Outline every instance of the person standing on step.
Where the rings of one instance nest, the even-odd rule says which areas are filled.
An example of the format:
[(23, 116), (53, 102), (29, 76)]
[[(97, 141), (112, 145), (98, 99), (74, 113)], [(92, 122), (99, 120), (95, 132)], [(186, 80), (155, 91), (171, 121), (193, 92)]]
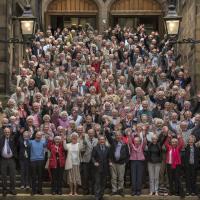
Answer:
[(105, 144), (105, 137), (103, 136), (99, 136), (99, 142), (97, 146), (95, 147), (94, 148), (92, 152), (92, 161), (94, 165), (95, 169), (94, 168), (95, 174), (95, 200), (102, 200), (103, 198), (104, 192), (106, 185), (106, 180), (109, 170), (109, 153), (110, 155), (109, 146), (108, 148)]
[(54, 139), (49, 137), (47, 147), (50, 152), (49, 165), (52, 177), (52, 195), (53, 195), (57, 194), (62, 195), (62, 182), (64, 169), (65, 163), (65, 153), (61, 136), (55, 136)]
[(3, 132), (4, 132), (4, 134), (0, 139), (0, 149), (1, 155), (0, 153), (1, 159), (1, 168), (2, 186), (2, 192), (3, 196), (6, 196), (8, 192), (7, 187), (7, 170), (9, 171), (10, 183), (10, 192), (12, 195), (16, 195), (15, 185), (16, 173), (16, 164), (15, 159), (17, 158), (17, 154), (16, 141), (15, 136), (12, 135), (10, 128), (5, 128)]
[(182, 137), (183, 136), (179, 134), (178, 133), (177, 138), (172, 136), (171, 134), (168, 134), (168, 137), (165, 142), (166, 152), (166, 156), (167, 170), (169, 181), (169, 195), (178, 195), (182, 197), (184, 197), (184, 192), (181, 181), (181, 160), (181, 156), (180, 154), (181, 150), (184, 146), (184, 142)]
[(126, 164), (129, 160), (130, 155), (128, 145), (123, 142), (122, 139), (122, 135), (119, 131), (115, 132), (114, 139), (111, 135), (110, 129), (108, 127), (105, 131), (105, 134), (108, 141), (111, 147), (110, 148), (110, 157), (111, 163), (110, 167), (111, 175), (112, 195), (121, 194), (119, 195), (124, 196), (124, 182), (125, 166)]
[(30, 162), (31, 174), (32, 186), (32, 190), (31, 195), (39, 194), (42, 195), (44, 194), (42, 190), (42, 182), (43, 184), (42, 175), (44, 167), (45, 153), (45, 149), (47, 144), (46, 139), (42, 139), (42, 132), (38, 131), (35, 136), (35, 139), (33, 140), (29, 140), (30, 146)]
[(31, 133), (27, 131), (25, 131), (22, 136), (20, 136), (18, 144), (19, 150), (19, 158), (20, 166), (21, 184), (21, 189), (29, 189), (30, 187), (30, 145), (29, 140)]
[(91, 159), (92, 153), (93, 148), (98, 144), (98, 139), (94, 137), (95, 133), (96, 132), (92, 129), (89, 129), (87, 134), (83, 137), (83, 146), (82, 163), (82, 169), (83, 173), (82, 178), (83, 181), (82, 184), (84, 191), (85, 194), (93, 194), (94, 192), (94, 166)]

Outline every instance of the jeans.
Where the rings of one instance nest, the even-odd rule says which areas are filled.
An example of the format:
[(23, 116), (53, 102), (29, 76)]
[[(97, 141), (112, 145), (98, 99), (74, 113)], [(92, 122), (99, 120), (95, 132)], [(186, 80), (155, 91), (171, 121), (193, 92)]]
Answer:
[(148, 168), (149, 176), (150, 192), (158, 192), (159, 184), (159, 176), (161, 164), (159, 163), (154, 163), (148, 162)]
[(144, 161), (138, 160), (132, 160), (131, 163), (131, 172), (132, 188), (132, 192), (137, 193), (135, 192), (139, 192), (140, 194), (142, 187), (143, 171), (144, 165)]

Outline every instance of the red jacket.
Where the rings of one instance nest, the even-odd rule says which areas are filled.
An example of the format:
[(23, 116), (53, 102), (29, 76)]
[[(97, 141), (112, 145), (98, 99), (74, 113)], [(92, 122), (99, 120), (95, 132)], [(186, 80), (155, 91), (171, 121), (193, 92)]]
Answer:
[(101, 62), (93, 62), (91, 65), (91, 67), (95, 68), (95, 72), (99, 74), (100, 70)]
[(89, 81), (87, 81), (85, 85), (89, 88), (92, 86), (94, 86), (96, 89), (96, 93), (97, 95), (100, 91), (100, 85), (98, 81), (93, 82)]
[[(50, 153), (49, 164), (49, 168), (57, 168), (57, 164), (56, 153), (57, 152), (55, 143), (53, 141), (49, 140), (48, 143), (47, 148), (49, 149)], [(60, 143), (58, 147), (59, 161), (59, 163), (60, 167), (64, 167), (65, 165), (65, 151), (63, 147), (63, 143)]]
[(176, 168), (177, 165), (181, 165), (181, 157), (180, 152), (182, 149), (184, 145), (184, 142), (182, 137), (178, 139), (178, 143), (177, 147), (173, 148), (169, 143), (169, 139), (171, 138), (168, 137), (165, 142), (166, 152), (167, 150), (166, 155), (166, 163), (169, 164), (170, 164), (170, 150), (172, 153), (172, 164), (171, 162), (172, 168)]

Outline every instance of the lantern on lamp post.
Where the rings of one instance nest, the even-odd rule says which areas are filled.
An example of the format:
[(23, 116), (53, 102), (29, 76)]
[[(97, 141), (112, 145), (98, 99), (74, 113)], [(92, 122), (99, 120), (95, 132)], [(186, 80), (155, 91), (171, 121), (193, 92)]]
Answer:
[(179, 33), (180, 25), (182, 18), (182, 17), (177, 15), (176, 9), (175, 2), (172, 0), (169, 5), (168, 8), (168, 12), (166, 16), (164, 17), (166, 32), (167, 30), (167, 35), (171, 38), (175, 38), (177, 37)]
[(33, 16), (32, 10), (30, 5), (26, 5), (24, 9), (24, 11), (21, 17), (18, 18), (20, 22), (21, 31), (22, 37), (25, 41), (26, 40), (33, 38), (34, 32), (35, 34), (36, 17)]

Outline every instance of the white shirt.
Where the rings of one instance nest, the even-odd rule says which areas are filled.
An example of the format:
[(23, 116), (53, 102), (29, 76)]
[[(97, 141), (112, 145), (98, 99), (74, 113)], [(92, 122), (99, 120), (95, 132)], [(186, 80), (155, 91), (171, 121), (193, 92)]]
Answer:
[(4, 146), (2, 152), (2, 157), (5, 158), (9, 158), (13, 157), (13, 154), (11, 148), (10, 151), (9, 155), (7, 151), (8, 150), (7, 139), (8, 138), (5, 138)]
[(79, 148), (78, 143), (76, 144), (72, 144), (71, 147), (71, 153), (72, 165), (79, 165)]

